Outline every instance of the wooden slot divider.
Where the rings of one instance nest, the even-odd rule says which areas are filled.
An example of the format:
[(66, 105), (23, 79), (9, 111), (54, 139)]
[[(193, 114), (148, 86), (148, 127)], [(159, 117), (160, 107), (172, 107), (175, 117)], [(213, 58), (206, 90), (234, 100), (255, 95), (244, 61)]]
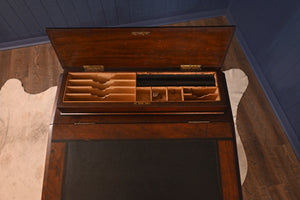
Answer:
[(113, 93), (103, 96), (105, 97), (100, 97), (96, 95), (89, 93), (74, 93), (76, 94), (68, 93), (65, 96), (66, 100), (64, 101), (81, 101), (85, 102), (90, 101), (133, 101), (135, 100), (135, 96), (134, 92), (133, 94), (122, 93), (118, 94)]
[(129, 86), (135, 86), (136, 84), (136, 80), (130, 80), (116, 79), (108, 81), (104, 83), (102, 83), (95, 81), (92, 79), (69, 79), (68, 82), (68, 86), (91, 86), (102, 90), (112, 86), (120, 86), (118, 87), (124, 86), (122, 87)]
[(70, 79), (92, 79), (101, 82), (106, 82), (110, 80), (118, 79), (127, 80), (125, 79), (130, 79), (135, 80), (136, 78), (136, 73), (105, 73), (89, 72), (91, 73), (83, 72), (82, 73), (78, 72), (74, 73), (70, 72), (69, 75)]
[(136, 88), (135, 90), (136, 82), (136, 73), (104, 73), (70, 72), (68, 76), (67, 84), (64, 97), (65, 102), (102, 102), (114, 101), (127, 102), (135, 101), (136, 95)]
[(102, 97), (111, 93), (117, 93), (115, 94), (126, 93), (135, 93), (135, 87), (130, 87), (132, 86), (126, 87), (120, 87), (116, 86), (110, 87), (104, 90), (100, 90), (100, 89), (89, 86), (67, 86), (66, 89), (66, 94), (73, 93), (89, 93), (94, 94), (101, 97), (102, 95)]

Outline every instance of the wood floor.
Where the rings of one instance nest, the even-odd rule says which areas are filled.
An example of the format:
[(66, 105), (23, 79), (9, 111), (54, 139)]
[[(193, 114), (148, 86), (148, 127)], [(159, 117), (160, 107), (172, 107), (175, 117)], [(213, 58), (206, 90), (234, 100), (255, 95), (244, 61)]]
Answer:
[[(300, 200), (300, 163), (297, 159), (285, 134), (278, 121), (259, 84), (244, 54), (239, 45), (238, 41), (234, 37), (224, 64), (224, 69), (240, 68), (246, 73), (249, 79), (249, 85), (242, 99), (238, 109), (237, 121), (237, 125), (246, 153), (249, 167), (246, 179), (242, 187), (244, 199), (247, 200)], [(4, 51), (0, 51), (0, 88), (9, 78), (16, 78), (21, 80), (26, 91), (30, 93), (39, 93), (57, 84), (59, 75), (62, 71), (61, 67), (57, 59), (54, 51), (50, 44), (44, 44), (35, 46)], [(227, 25), (226, 17), (217, 17), (208, 19), (172, 24), (178, 26), (204, 26)]]

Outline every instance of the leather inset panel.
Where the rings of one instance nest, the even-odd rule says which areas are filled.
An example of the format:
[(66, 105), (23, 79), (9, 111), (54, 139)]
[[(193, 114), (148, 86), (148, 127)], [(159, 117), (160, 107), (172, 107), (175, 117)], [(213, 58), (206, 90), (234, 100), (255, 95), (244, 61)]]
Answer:
[(63, 194), (64, 200), (99, 199), (137, 200), (170, 199), (186, 199), (193, 200), (206, 199), (215, 200), (221, 198), (219, 173), (218, 164), (218, 150), (216, 142), (212, 140), (116, 140), (110, 140), (106, 141), (78, 141), (70, 142), (68, 146)]

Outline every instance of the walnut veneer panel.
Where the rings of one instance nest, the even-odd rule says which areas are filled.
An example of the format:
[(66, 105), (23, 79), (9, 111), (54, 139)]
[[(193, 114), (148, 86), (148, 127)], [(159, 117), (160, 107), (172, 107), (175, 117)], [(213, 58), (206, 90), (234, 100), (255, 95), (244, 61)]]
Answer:
[(53, 126), (53, 131), (52, 140), (83, 140), (88, 139), (92, 140), (107, 139), (160, 139), (193, 138), (205, 138), (207, 130), (207, 123), (199, 123), (195, 124), (185, 123), (159, 123), (137, 124), (83, 124), (85, 123), (77, 125), (71, 124), (61, 124)]
[(63, 174), (65, 158), (65, 143), (58, 142), (60, 143), (51, 143), (51, 148), (49, 154), (49, 160), (50, 158), (48, 165), (46, 165), (46, 170), (43, 188), (42, 199), (45, 200), (56, 200), (61, 199), (62, 195)]
[(222, 66), (228, 46), (231, 40), (234, 31), (234, 27), (200, 27), (178, 28), (174, 27), (168, 28), (119, 28), (115, 32), (116, 28), (70, 29), (47, 29), (48, 35), (61, 63), (64, 68), (81, 68), (85, 65), (102, 65), (106, 68), (131, 68), (137, 71), (136, 68), (147, 67), (155, 68), (161, 70), (164, 68), (176, 67), (178, 68), (182, 65), (201, 65), (211, 67), (218, 67)]

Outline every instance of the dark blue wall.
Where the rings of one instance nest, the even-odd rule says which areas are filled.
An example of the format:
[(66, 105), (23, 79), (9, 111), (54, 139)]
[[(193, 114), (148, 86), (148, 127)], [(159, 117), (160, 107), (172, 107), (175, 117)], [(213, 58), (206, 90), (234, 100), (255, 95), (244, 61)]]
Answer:
[(147, 21), (151, 20), (166, 19), (175, 16), (177, 20), (186, 18), (191, 19), (194, 13), (199, 18), (201, 14), (207, 17), (213, 13), (220, 15), (225, 15), (229, 0), (139, 0), (0, 0), (0, 49), (7, 46), (16, 45), (13, 43), (7, 43), (7, 42), (23, 40), (19, 43), (31, 43), (35, 40), (45, 40), (45, 27), (90, 27), (115, 26)]
[(287, 0), (283, 1), (277, 0), (255, 0), (249, 1), (231, 0), (228, 10), (228, 18), (231, 23), (237, 25), (237, 35), (254, 70), (282, 125), (299, 159), (300, 159), (300, 67), (300, 0)]

